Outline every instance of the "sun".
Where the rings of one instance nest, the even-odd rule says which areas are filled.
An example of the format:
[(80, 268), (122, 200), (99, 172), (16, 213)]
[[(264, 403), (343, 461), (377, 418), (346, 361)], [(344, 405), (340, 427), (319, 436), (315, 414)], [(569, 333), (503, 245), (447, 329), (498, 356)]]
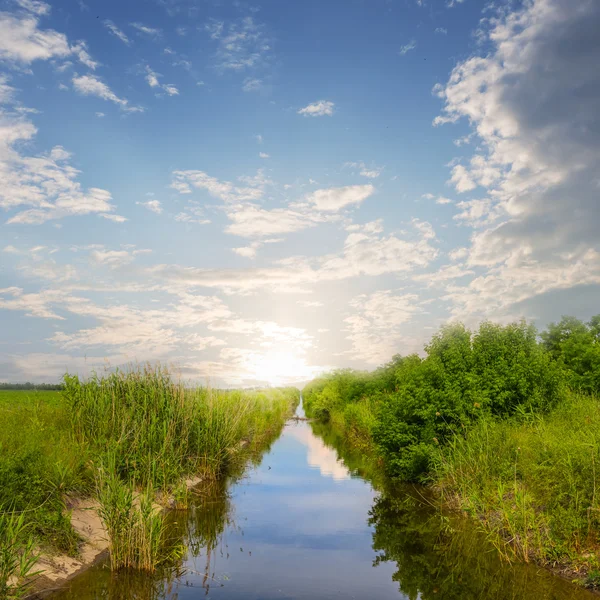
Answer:
[(305, 358), (297, 354), (290, 352), (273, 350), (266, 353), (254, 355), (249, 367), (258, 381), (265, 381), (274, 386), (279, 386), (288, 385), (301, 380), (312, 377), (314, 372), (315, 368), (307, 365)]

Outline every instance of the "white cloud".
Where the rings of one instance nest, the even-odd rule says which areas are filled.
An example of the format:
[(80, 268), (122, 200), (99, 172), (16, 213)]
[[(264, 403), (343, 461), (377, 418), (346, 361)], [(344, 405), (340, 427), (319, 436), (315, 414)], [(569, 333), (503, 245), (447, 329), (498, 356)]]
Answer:
[(476, 188), (477, 186), (466, 168), (462, 165), (458, 164), (453, 167), (451, 178), (448, 183), (452, 184), (459, 193), (470, 191)]
[(461, 265), (455, 264), (450, 265), (445, 265), (441, 267), (435, 272), (425, 273), (413, 276), (413, 280), (427, 283), (428, 287), (441, 282), (445, 282), (449, 280), (453, 280), (474, 274), (473, 270), (468, 269)]
[(91, 59), (89, 54), (87, 50), (87, 46), (85, 42), (79, 41), (71, 47), (71, 52), (76, 56), (79, 61), (90, 69), (94, 70), (101, 64)]
[[(70, 46), (65, 35), (50, 29), (46, 30), (38, 29), (39, 21), (38, 17), (48, 13), (50, 8), (46, 3), (29, 0), (24, 0), (18, 3), (34, 14), (15, 14), (0, 12), (0, 60), (28, 65), (37, 60), (46, 60), (60, 58), (65, 58), (72, 55), (76, 57), (78, 61), (93, 70), (100, 66), (98, 62), (92, 59), (84, 41), (79, 41)], [(68, 61), (57, 69), (63, 70), (72, 64)]]
[(479, 185), (486, 189), (487, 199), (458, 204), (464, 210), (456, 217), (482, 228), (472, 235), (467, 264), (487, 267), (488, 272), (473, 280), (467, 288), (449, 287), (448, 299), (455, 303), (455, 315), (481, 316), (510, 313), (512, 305), (538, 297), (530, 306), (543, 302), (542, 293), (598, 283), (598, 270), (600, 213), (598, 209), (598, 173), (600, 169), (600, 115), (597, 109), (600, 99), (600, 47), (596, 42), (600, 18), (600, 3), (580, 2), (576, 11), (568, 0), (531, 0), (516, 10), (507, 10), (482, 23), (479, 38), (488, 44), (485, 55), (469, 57), (455, 67), (446, 85), (436, 87), (435, 91), (445, 102), (444, 112), (435, 120), (435, 124), (450, 123), (466, 117), (479, 141), (476, 150), (466, 166), (455, 165), (451, 181), (458, 191), (469, 191)]
[(452, 200), (448, 198), (441, 196), (440, 196), (436, 198), (435, 203), (439, 205), (444, 205), (453, 203), (452, 202)]
[(190, 289), (195, 286), (221, 289), (228, 293), (245, 293), (263, 288), (267, 288), (286, 293), (304, 291), (307, 284), (323, 281), (333, 281), (362, 276), (377, 276), (389, 273), (408, 273), (417, 268), (425, 267), (436, 258), (438, 251), (432, 244), (435, 239), (435, 234), (429, 223), (413, 220), (414, 233), (406, 233), (403, 237), (382, 235), (379, 224), (369, 223), (358, 227), (347, 236), (341, 252), (314, 258), (300, 256), (279, 260), (273, 267), (246, 269), (202, 269), (163, 264), (147, 269), (142, 276)]
[(417, 45), (415, 40), (411, 40), (411, 41), (404, 45), (400, 48), (399, 53), (402, 56), (406, 55), (406, 54), (415, 49), (416, 49)]
[(217, 68), (224, 70), (242, 71), (263, 66), (267, 61), (271, 48), (271, 44), (266, 33), (266, 28), (253, 17), (249, 16), (232, 22), (212, 21), (205, 26), (205, 30), (210, 34), (210, 38), (218, 43), (216, 55)]
[(272, 243), (277, 243), (283, 240), (279, 238), (271, 238), (252, 242), (249, 246), (233, 248), (232, 251), (237, 254), (243, 257), (248, 258), (255, 258), (259, 249), (265, 244)]
[(147, 209), (157, 214), (161, 214), (163, 211), (163, 209), (160, 201), (156, 200), (149, 200), (145, 202), (136, 202), (137, 205), (143, 206)]
[(174, 217), (175, 221), (186, 223), (203, 225), (212, 223), (211, 221), (205, 217), (203, 207), (194, 201), (190, 201), (186, 207), (186, 210), (179, 213)]
[(263, 136), (259, 134), (258, 133), (255, 137), (256, 140), (258, 144), (262, 144), (264, 140), (263, 141)]
[(124, 32), (120, 29), (111, 21), (107, 19), (103, 22), (105, 27), (115, 36), (119, 39), (125, 44), (130, 45), (131, 41)]
[(323, 189), (317, 190), (307, 196), (306, 200), (315, 206), (318, 210), (331, 211), (337, 211), (347, 206), (361, 203), (375, 192), (375, 188), (370, 184), (365, 185), (355, 185), (343, 187)]
[(18, 16), (2, 12), (0, 16), (0, 59), (27, 64), (37, 60), (46, 60), (57, 57), (67, 57), (71, 52), (66, 36), (53, 30), (41, 30), (37, 27), (39, 22), (36, 17), (29, 15), (22, 15)]
[(407, 345), (401, 334), (401, 326), (412, 318), (414, 314), (421, 310), (418, 304), (418, 297), (414, 294), (396, 294), (389, 290), (384, 290), (369, 294), (364, 294), (356, 297), (350, 302), (350, 306), (355, 309), (356, 313), (344, 319), (348, 333), (347, 338), (352, 344), (352, 349), (345, 353), (352, 358), (373, 365), (377, 365), (386, 362), (395, 354), (400, 352), (407, 353)]
[(84, 191), (77, 179), (79, 172), (68, 163), (70, 155), (61, 147), (55, 147), (48, 155), (24, 156), (14, 149), (13, 145), (33, 138), (36, 132), (35, 126), (19, 117), (15, 120), (5, 120), (0, 130), (0, 174), (3, 184), (0, 188), (0, 208), (10, 211), (23, 206), (31, 207), (15, 214), (8, 219), (8, 224), (37, 224), (67, 216), (91, 214), (111, 214), (115, 209), (109, 192), (98, 188), (90, 188)]
[(16, 0), (16, 3), (21, 7), (30, 12), (41, 16), (42, 15), (49, 14), (51, 9), (50, 5), (42, 1), (38, 0)]
[(435, 29), (435, 33), (437, 34), (441, 34), (446, 35), (448, 32), (447, 28), (439, 27)]
[(162, 36), (162, 31), (159, 29), (150, 27), (138, 22), (135, 22), (130, 24), (133, 27), (139, 32), (144, 34), (150, 37), (157, 38)]
[(101, 112), (96, 112), (95, 115), (96, 117), (101, 118), (105, 117), (105, 113)]
[(133, 261), (133, 255), (129, 252), (125, 250), (121, 251), (99, 250), (93, 250), (90, 254), (91, 259), (98, 265), (107, 266), (111, 268), (117, 268), (128, 264)]
[(321, 100), (314, 103), (308, 105), (298, 110), (298, 114), (305, 116), (317, 117), (318, 116), (332, 116), (334, 112), (335, 104), (330, 101)]
[(362, 162), (349, 162), (345, 163), (344, 167), (354, 168), (359, 169), (360, 175), (371, 179), (378, 178), (384, 170), (384, 167), (372, 166), (368, 167), (365, 163), (361, 161)]
[(461, 260), (467, 257), (469, 253), (468, 249), (464, 247), (459, 247), (449, 252), (449, 256), (451, 260), (455, 261), (457, 260)]
[(98, 216), (117, 223), (122, 223), (127, 221), (128, 219), (122, 215), (112, 214), (103, 213)]
[(257, 91), (261, 89), (263, 83), (261, 79), (255, 78), (246, 78), (243, 83), (242, 87), (243, 91), (248, 92)]
[(480, 227), (491, 224), (500, 217), (500, 209), (489, 199), (478, 199), (474, 200), (457, 202), (456, 207), (462, 211), (453, 217), (456, 220), (473, 227)]
[(150, 87), (159, 87), (169, 95), (169, 96), (178, 95), (179, 91), (175, 85), (169, 84), (161, 84), (158, 78), (162, 76), (155, 72), (154, 72), (147, 64), (145, 68), (146, 74), (146, 80)]
[(297, 304), (305, 308), (314, 308), (323, 306), (323, 303), (319, 301), (299, 300)]
[(244, 237), (262, 237), (283, 234), (301, 230), (312, 226), (321, 220), (318, 215), (312, 216), (305, 211), (286, 208), (276, 208), (268, 210), (256, 204), (250, 203), (246, 203), (231, 206), (227, 208), (227, 215), (231, 222), (224, 230), (228, 233)]
[(263, 159), (267, 159), (270, 158), (270, 155), (264, 152), (260, 152), (259, 155), (259, 157)]
[(87, 75), (79, 76), (75, 75), (72, 80), (75, 90), (83, 95), (87, 95), (96, 96), (102, 99), (115, 103), (123, 110), (127, 112), (143, 112), (142, 107), (134, 107), (130, 106), (128, 100), (119, 97), (103, 82), (98, 78), (92, 75)]

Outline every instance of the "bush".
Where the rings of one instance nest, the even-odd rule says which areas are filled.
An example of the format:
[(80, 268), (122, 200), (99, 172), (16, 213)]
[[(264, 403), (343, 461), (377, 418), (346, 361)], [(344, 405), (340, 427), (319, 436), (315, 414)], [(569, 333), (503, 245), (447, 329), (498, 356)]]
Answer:
[(459, 323), (441, 329), (425, 348), (425, 359), (415, 355), (402, 358), (396, 355), (391, 362), (371, 374), (348, 370), (336, 371), (311, 382), (304, 391), (307, 414), (322, 421), (333, 419), (346, 428), (358, 432), (357, 439), (371, 438), (384, 459), (387, 470), (392, 475), (406, 481), (422, 481), (427, 479), (438, 446), (443, 446), (457, 434), (462, 434), (481, 417), (503, 418), (535, 412), (546, 412), (561, 402), (566, 392), (564, 370), (538, 342), (535, 328), (523, 322), (503, 326), (484, 322), (474, 334)]

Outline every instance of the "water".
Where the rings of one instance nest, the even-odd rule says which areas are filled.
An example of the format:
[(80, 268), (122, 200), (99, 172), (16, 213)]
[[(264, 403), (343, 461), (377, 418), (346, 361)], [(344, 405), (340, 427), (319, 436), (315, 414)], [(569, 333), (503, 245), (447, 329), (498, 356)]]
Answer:
[(536, 567), (512, 566), (500, 562), (484, 538), (462, 519), (442, 518), (413, 487), (390, 490), (360, 453), (344, 449), (344, 441), (322, 426), (301, 421), (290, 422), (259, 464), (251, 468), (242, 479), (205, 494), (194, 510), (172, 514), (170, 527), (175, 537), (183, 538), (190, 549), (181, 564), (156, 577), (127, 573), (111, 574), (106, 564), (97, 565), (71, 582), (68, 588), (51, 597), (59, 600), (134, 599), (153, 600), (213, 598), (220, 600), (346, 599), (399, 600), (459, 599), (464, 600), (586, 600), (594, 596)]

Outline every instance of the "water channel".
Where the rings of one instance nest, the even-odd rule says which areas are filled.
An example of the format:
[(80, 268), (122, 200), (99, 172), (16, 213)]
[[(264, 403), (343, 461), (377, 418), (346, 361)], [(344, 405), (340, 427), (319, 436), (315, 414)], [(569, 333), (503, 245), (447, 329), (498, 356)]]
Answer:
[(344, 449), (344, 441), (325, 427), (304, 421), (290, 421), (270, 448), (247, 469), (244, 475), (202, 495), (193, 509), (172, 513), (170, 527), (174, 535), (184, 540), (188, 550), (181, 563), (155, 577), (129, 573), (111, 574), (106, 562), (98, 564), (69, 583), (65, 589), (51, 596), (53, 600), (162, 600), (212, 598), (219, 600), (314, 600), (353, 599), (390, 600), (476, 600), (586, 600), (597, 597), (535, 566), (513, 565), (500, 561), (494, 548), (464, 519), (440, 515), (427, 501), (422, 490), (406, 487), (393, 489), (372, 472), (364, 455)]

